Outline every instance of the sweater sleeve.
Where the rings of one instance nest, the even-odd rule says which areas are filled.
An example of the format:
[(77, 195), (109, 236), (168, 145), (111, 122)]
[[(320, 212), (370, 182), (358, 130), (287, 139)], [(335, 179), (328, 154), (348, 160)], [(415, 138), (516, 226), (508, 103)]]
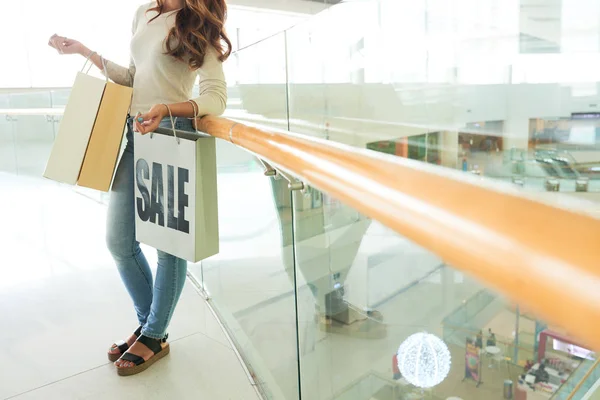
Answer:
[[(120, 85), (129, 87), (133, 87), (133, 85), (136, 69), (132, 56), (130, 60), (129, 68), (124, 67), (113, 62), (109, 60), (105, 60), (106, 66), (106, 76), (114, 82)], [(137, 28), (138, 10), (134, 18), (132, 26), (132, 34), (134, 34)]]
[(106, 60), (106, 71), (109, 79), (116, 83), (120, 85), (129, 87), (133, 87), (133, 83), (135, 74), (135, 66), (131, 59), (129, 68), (126, 68), (111, 61)]
[(222, 62), (219, 60), (217, 51), (211, 48), (207, 53), (205, 57), (203, 66), (198, 70), (199, 80), (199, 97), (192, 99), (198, 106), (198, 110), (199, 116), (210, 115), (220, 116), (225, 111), (227, 103), (227, 86), (224, 75)]

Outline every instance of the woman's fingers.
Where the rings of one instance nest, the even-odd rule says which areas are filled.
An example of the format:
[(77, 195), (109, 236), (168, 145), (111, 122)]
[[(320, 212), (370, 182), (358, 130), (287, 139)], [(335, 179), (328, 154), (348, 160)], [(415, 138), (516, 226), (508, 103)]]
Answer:
[(61, 54), (70, 53), (71, 49), (75, 50), (74, 46), (78, 43), (77, 41), (55, 34), (50, 37), (48, 44), (49, 46), (54, 48)]
[(159, 126), (160, 122), (158, 119), (154, 119), (146, 121), (140, 122), (139, 121), (136, 116), (136, 119), (134, 123), (134, 131), (138, 132), (142, 134), (146, 134), (150, 132), (152, 132)]
[(139, 113), (135, 116), (133, 126), (135, 132), (140, 132), (141, 125), (140, 124), (139, 118), (141, 114)]
[(134, 131), (138, 132), (142, 134), (148, 133), (147, 132), (146, 128), (147, 130), (146, 124), (147, 123), (142, 120), (140, 123), (140, 118), (142, 117), (138, 114), (135, 119), (134, 124)]
[(57, 49), (57, 45), (55, 40), (55, 36), (57, 36), (55, 35), (53, 36), (49, 39), (48, 45), (53, 48)]
[(141, 122), (145, 123), (150, 121), (156, 118), (156, 115), (150, 111), (150, 112), (142, 114), (140, 114), (136, 117), (139, 122)]
[(144, 114), (140, 113), (137, 114), (134, 119), (134, 130), (142, 134), (147, 134), (147, 133), (155, 131), (159, 125), (161, 121), (162, 116), (158, 110), (154, 106), (151, 110)]
[(156, 119), (156, 116), (151, 112), (147, 112), (149, 113), (139, 114), (136, 117), (136, 121), (135, 121), (139, 128), (139, 132), (143, 134), (147, 133), (154, 129), (153, 126)]
[(58, 39), (60, 39), (59, 37), (55, 37), (50, 40), (49, 45), (55, 49), (60, 53), (63, 53), (63, 49), (61, 48), (63, 47), (62, 42)]
[(156, 120), (148, 121), (145, 125), (142, 134), (147, 134), (147, 133), (155, 131), (155, 129), (159, 126), (160, 122), (159, 120), (155, 119)]

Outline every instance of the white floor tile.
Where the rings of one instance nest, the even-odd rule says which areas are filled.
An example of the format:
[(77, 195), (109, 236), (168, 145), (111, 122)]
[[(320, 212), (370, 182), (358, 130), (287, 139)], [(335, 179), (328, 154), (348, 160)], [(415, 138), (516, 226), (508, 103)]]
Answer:
[[(0, 173), (0, 192), (10, 194), (0, 198), (0, 208), (11, 211), (3, 215), (0, 239), (3, 261), (0, 265), (0, 315), (2, 319), (0, 338), (4, 350), (0, 354), (0, 400), (26, 393), (28, 397), (49, 399), (110, 398), (197, 398), (197, 394), (205, 391), (211, 399), (240, 399), (239, 393), (255, 394), (219, 324), (191, 283), (187, 283), (169, 329), (170, 341), (175, 341), (171, 358), (181, 361), (162, 361), (161, 374), (148, 370), (141, 378), (118, 381), (105, 353), (113, 341), (125, 338), (138, 326), (133, 307), (104, 243), (105, 207), (67, 188), (43, 180), (26, 178)], [(102, 392), (107, 385), (124, 388), (124, 395), (119, 391), (106, 395)], [(151, 266), (156, 263), (156, 252), (144, 249)], [(184, 351), (183, 344), (190, 348)]]
[(205, 318), (205, 322), (206, 324), (202, 332), (207, 336), (212, 339), (218, 342), (222, 345), (228, 348), (231, 348), (231, 344), (225, 335), (220, 324), (209, 309), (206, 309)]
[(143, 373), (130, 377), (119, 377), (112, 365), (106, 365), (16, 397), (15, 400), (34, 400), (71, 399), (101, 400), (110, 399), (118, 400), (151, 399), (165, 399), (169, 398), (181, 400), (192, 399), (233, 400), (254, 400), (258, 398), (254, 390), (250, 385), (233, 351), (222, 346), (215, 346), (214, 341), (201, 334), (197, 334), (172, 342), (170, 355)]
[[(116, 271), (91, 271), (84, 275), (78, 274), (39, 281), (0, 292), (0, 313), (9, 329), (0, 331), (0, 339), (6, 350), (0, 353), (0, 400), (107, 363), (105, 351), (113, 341), (124, 337), (136, 327), (136, 321), (131, 302), (122, 286)], [(173, 340), (202, 332), (220, 347), (228, 348), (229, 344), (220, 327), (207, 307), (205, 302), (188, 282), (172, 321), (169, 337)]]

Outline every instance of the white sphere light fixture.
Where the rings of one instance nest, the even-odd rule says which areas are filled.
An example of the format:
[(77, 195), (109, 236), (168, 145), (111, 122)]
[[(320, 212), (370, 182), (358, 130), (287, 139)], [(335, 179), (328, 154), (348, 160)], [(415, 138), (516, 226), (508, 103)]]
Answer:
[(447, 376), (450, 370), (451, 360), (451, 356), (448, 347), (441, 339), (434, 335), (426, 333), (418, 333), (410, 336), (400, 345), (397, 355), (398, 365), (401, 374), (409, 383), (417, 387), (424, 388), (430, 388), (435, 386), (442, 382)]

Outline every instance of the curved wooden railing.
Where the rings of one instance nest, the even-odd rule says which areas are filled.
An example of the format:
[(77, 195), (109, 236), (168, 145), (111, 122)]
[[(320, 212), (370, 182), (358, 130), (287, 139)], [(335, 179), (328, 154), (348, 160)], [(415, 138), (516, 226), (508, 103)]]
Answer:
[(490, 287), (532, 310), (536, 315), (571, 332), (595, 350), (600, 350), (600, 221), (582, 212), (538, 201), (509, 186), (491, 184), (474, 176), (398, 157), (391, 157), (322, 140), (262, 130), (221, 118), (205, 117), (198, 121), (199, 130), (224, 140), (230, 141), (300, 178), (307, 183), (342, 201), (367, 216), (379, 221), (439, 256), (452, 266), (477, 278)]

